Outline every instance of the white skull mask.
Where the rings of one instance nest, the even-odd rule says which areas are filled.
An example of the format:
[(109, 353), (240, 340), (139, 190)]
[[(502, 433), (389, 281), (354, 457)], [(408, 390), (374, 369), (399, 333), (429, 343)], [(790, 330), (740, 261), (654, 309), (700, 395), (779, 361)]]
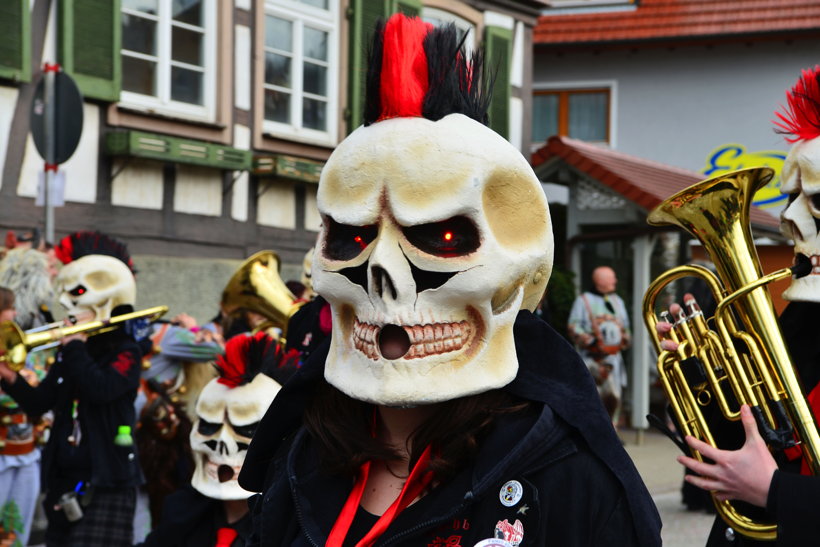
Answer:
[(781, 178), (781, 192), (790, 196), (789, 203), (781, 214), (781, 232), (794, 241), (795, 260), (810, 260), (812, 265), (811, 274), (801, 278), (793, 279), (791, 285), (783, 294), (784, 298), (791, 301), (809, 301), (820, 302), (820, 137), (807, 141), (800, 141), (792, 147), (785, 161)]
[(232, 388), (219, 382), (219, 378), (213, 379), (204, 387), (197, 400), (196, 409), (197, 418), (190, 433), (190, 441), (195, 460), (195, 469), (192, 479), (192, 486), (205, 496), (216, 499), (231, 500), (245, 499), (252, 494), (239, 486), (237, 479), (245, 458), (252, 435), (280, 388), (278, 383), (265, 374), (258, 374), (251, 382)]
[(317, 203), (324, 220), (314, 259), (313, 277), (315, 290), (331, 303), (333, 322), (332, 342), (324, 373), (328, 382), (353, 398), (380, 404), (396, 405), (432, 403), (503, 387), (515, 378), (518, 367), (513, 338), (513, 324), (519, 309), (536, 307), (551, 272), (553, 245), (549, 212), (544, 194), (529, 164), (513, 146), (491, 130), (464, 115), (452, 114), (435, 122), (422, 118), (395, 118), (358, 129), (337, 147), (322, 172)]
[(136, 298), (136, 286), (134, 277), (128, 266), (119, 259), (105, 255), (86, 255), (69, 263), (61, 269), (55, 281), (55, 290), (59, 296), (59, 301), (66, 311), (66, 315), (81, 317), (86, 312), (92, 312), (94, 316), (93, 320), (102, 320), (110, 318), (112, 309), (119, 305), (126, 304), (134, 305)]

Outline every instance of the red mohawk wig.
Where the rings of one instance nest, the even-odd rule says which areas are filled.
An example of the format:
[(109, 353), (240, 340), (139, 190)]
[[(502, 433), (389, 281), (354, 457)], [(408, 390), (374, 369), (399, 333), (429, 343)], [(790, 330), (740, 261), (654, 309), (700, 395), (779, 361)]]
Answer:
[(435, 27), (416, 18), (397, 13), (384, 22), (379, 20), (375, 30), (369, 56), (363, 121), (365, 126), (395, 117), (423, 117), (434, 122), (452, 113), (463, 114), (486, 125), (491, 86), (486, 83), (483, 51), (477, 48), (469, 57), (463, 47), (466, 35), (460, 40), (454, 24)]
[(811, 140), (820, 136), (820, 64), (812, 70), (808, 69), (802, 71), (802, 76), (787, 94), (788, 108), (781, 107), (785, 112), (775, 112), (779, 120), (774, 121), (778, 133), (792, 136), (786, 138), (787, 142), (794, 143), (803, 140)]
[(384, 27), (383, 42), (383, 51), (380, 86), (382, 110), (380, 119), (387, 119), (397, 117), (421, 117), (423, 102), (428, 89), (428, 64), (424, 47), (424, 39), (433, 26), (416, 18), (409, 18), (401, 14), (397, 14), (388, 20)]

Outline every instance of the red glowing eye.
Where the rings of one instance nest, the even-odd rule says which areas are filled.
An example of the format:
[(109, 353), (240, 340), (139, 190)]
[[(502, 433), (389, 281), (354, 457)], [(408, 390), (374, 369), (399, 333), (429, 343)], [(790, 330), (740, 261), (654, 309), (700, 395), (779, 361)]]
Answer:
[(364, 249), (367, 245), (364, 241), (362, 237), (358, 235), (354, 237), (354, 241), (359, 245), (361, 249)]
[(81, 289), (79, 289), (78, 292), (80, 294), (84, 294), (84, 292), (87, 292), (85, 290)]
[(453, 239), (453, 235), (452, 232), (445, 232), (443, 236), (443, 239), (446, 241), (450, 241)]

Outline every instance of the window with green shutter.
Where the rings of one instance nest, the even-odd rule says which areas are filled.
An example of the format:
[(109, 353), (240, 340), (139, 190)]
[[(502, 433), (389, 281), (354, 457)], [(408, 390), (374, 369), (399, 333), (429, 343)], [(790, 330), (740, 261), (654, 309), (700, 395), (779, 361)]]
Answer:
[(378, 19), (387, 17), (395, 0), (351, 0), (349, 28), (350, 36), (350, 44), (349, 101), (347, 111), (348, 133), (361, 125), (363, 117), (365, 83), (367, 66), (367, 54), (374, 27)]
[(0, 52), (0, 78), (6, 78), (18, 81), (29, 81), (31, 76), (31, 32), (29, 0), (2, 0), (0, 4)]
[(421, 16), (422, 4), (421, 0), (395, 0), (395, 3), (391, 12), (400, 12), (410, 16)]
[(512, 30), (493, 26), (487, 26), (485, 32), (485, 47), (487, 63), (490, 75), (494, 75), (492, 99), (489, 110), (489, 122), (491, 128), (505, 138), (509, 138), (509, 107), (511, 94), (510, 83), (510, 70), (512, 51)]
[(64, 70), (74, 78), (84, 96), (107, 101), (118, 101), (121, 87), (121, 71), (120, 48), (121, 39), (120, 18), (120, 0), (60, 0), (58, 4), (59, 8), (59, 60)]

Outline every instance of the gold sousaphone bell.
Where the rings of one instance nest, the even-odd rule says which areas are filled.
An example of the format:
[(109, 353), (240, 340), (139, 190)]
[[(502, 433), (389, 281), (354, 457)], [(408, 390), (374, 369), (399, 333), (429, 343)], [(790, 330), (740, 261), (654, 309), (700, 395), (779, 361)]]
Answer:
[(18, 371), (24, 368), (27, 354), (32, 350), (58, 341), (66, 336), (83, 333), (90, 336), (108, 332), (118, 327), (127, 321), (146, 317), (151, 322), (155, 321), (168, 311), (168, 306), (158, 306), (143, 310), (119, 315), (106, 320), (90, 322), (72, 326), (63, 326), (56, 324), (45, 330), (29, 331), (23, 331), (14, 321), (5, 321), (0, 324), (0, 362), (4, 362), (12, 371)]
[(222, 306), (225, 313), (230, 314), (240, 309), (250, 311), (264, 316), (268, 321), (254, 330), (262, 330), (272, 327), (280, 329), (283, 337), (286, 335), (289, 318), (305, 303), (298, 301), (282, 280), (279, 273), (280, 265), (279, 256), (273, 251), (265, 250), (256, 253), (244, 261), (228, 282), (222, 294)]

